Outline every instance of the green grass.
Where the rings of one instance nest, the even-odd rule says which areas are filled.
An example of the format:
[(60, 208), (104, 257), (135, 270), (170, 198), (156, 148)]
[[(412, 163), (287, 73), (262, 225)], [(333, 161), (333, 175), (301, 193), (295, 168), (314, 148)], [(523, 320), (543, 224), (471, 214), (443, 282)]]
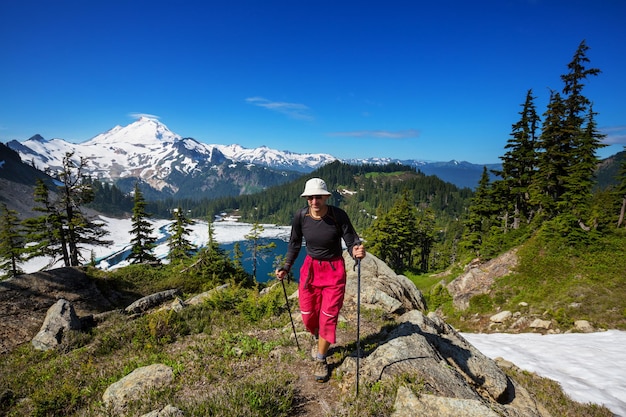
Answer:
[[(294, 347), (294, 341), (290, 339), (290, 325), (280, 285), (261, 297), (260, 288), (232, 284), (227, 289), (217, 293), (203, 305), (187, 307), (178, 313), (162, 311), (134, 319), (117, 312), (89, 332), (72, 332), (58, 351), (39, 352), (28, 343), (0, 357), (0, 416), (103, 416), (102, 395), (106, 388), (138, 367), (156, 363), (166, 364), (174, 370), (174, 383), (168, 388), (150, 393), (130, 406), (133, 415), (141, 415), (170, 403), (188, 415), (288, 416), (296, 414), (303, 394), (296, 391), (297, 376), (290, 365), (302, 359), (302, 353), (283, 353), (279, 359), (270, 358), (270, 352), (280, 346)], [(490, 295), (476, 298), (467, 312), (453, 312), (451, 298), (441, 283), (453, 279), (458, 273), (442, 276), (407, 274), (425, 294), (431, 309), (442, 308), (451, 325), (469, 323), (460, 319), (478, 313), (483, 314), (497, 307), (514, 309), (520, 301), (529, 302), (529, 311), (549, 314), (564, 324), (581, 317), (614, 328), (625, 328), (626, 263), (622, 239), (606, 239), (582, 254), (548, 246), (536, 239), (519, 251), (522, 260), (516, 273), (499, 281)], [(108, 274), (90, 269), (102, 291), (122, 292), (124, 300), (168, 288), (174, 281), (189, 289), (202, 287), (197, 276), (183, 276), (165, 268), (135, 267)], [(420, 380), (407, 376), (393, 381), (363, 383), (359, 399), (346, 393), (335, 415), (348, 416), (386, 416), (391, 414), (398, 384), (408, 384), (416, 393), (421, 389)], [(602, 407), (574, 403), (562, 394), (559, 387), (520, 373), (514, 376), (526, 384), (537, 384), (533, 392), (540, 401), (550, 403), (552, 415), (608, 416)], [(379, 310), (365, 309), (362, 319), (380, 328), (393, 325), (393, 317)], [(363, 350), (373, 350), (381, 340), (365, 337), (362, 341)], [(350, 345), (335, 353), (339, 362), (354, 350), (355, 346)], [(296, 283), (289, 283), (288, 294), (296, 290)], [(574, 301), (581, 305), (574, 309), (568, 306)]]
[[(460, 269), (442, 278), (431, 274), (413, 275), (405, 273), (424, 294), (429, 310), (441, 309), (450, 324), (464, 331), (486, 331), (483, 320), (467, 320), (478, 315), (491, 315), (500, 310), (508, 310), (546, 319), (554, 319), (563, 330), (570, 330), (576, 320), (588, 320), (597, 328), (626, 330), (626, 235), (626, 231), (621, 230), (599, 239), (589, 246), (574, 248), (561, 241), (552, 240), (548, 242), (539, 235), (532, 238), (518, 249), (519, 264), (514, 273), (498, 279), (488, 294), (473, 297), (470, 301), (470, 307), (464, 311), (454, 310), (452, 299), (440, 283), (443, 278), (445, 285), (460, 273)], [(520, 307), (521, 302), (527, 303), (529, 307)]]

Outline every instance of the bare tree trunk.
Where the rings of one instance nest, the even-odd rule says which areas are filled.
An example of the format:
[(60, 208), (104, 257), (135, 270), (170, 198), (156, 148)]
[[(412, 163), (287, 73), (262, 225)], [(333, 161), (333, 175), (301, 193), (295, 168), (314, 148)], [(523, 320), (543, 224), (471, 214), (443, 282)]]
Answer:
[(624, 221), (625, 214), (626, 210), (626, 197), (625, 195), (622, 201), (622, 204), (619, 217), (617, 224), (618, 229), (622, 224)]

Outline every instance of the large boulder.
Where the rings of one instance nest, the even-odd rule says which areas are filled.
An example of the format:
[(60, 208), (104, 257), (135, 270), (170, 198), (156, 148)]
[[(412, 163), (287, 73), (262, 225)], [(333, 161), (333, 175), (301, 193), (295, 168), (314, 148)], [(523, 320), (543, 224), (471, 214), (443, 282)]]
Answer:
[(71, 330), (81, 330), (81, 323), (71, 303), (64, 299), (60, 299), (53, 305), (49, 308), (40, 331), (36, 335), (31, 342), (35, 349), (46, 351), (58, 347), (62, 342), (64, 336)]
[[(366, 257), (360, 261), (361, 278), (360, 282), (361, 296), (361, 302), (364, 307), (377, 306), (391, 313), (400, 313), (416, 309), (422, 311), (426, 310), (425, 300), (422, 294), (412, 281), (402, 275), (398, 275), (381, 260), (368, 252)], [(351, 299), (356, 303), (358, 282), (358, 267), (354, 260), (344, 250), (344, 259), (346, 264), (347, 280), (345, 297)]]
[[(526, 391), (510, 380), (495, 361), (485, 356), (440, 318), (431, 312), (428, 316), (417, 310), (412, 310), (399, 317), (398, 324), (376, 348), (360, 359), (359, 377), (371, 382), (409, 376), (423, 383), (423, 388), (417, 395), (409, 389), (401, 388), (397, 393), (394, 417), (416, 415), (414, 410), (419, 409), (422, 417), (461, 416), (476, 416), (541, 417), (550, 416), (543, 407), (532, 400)], [(344, 376), (342, 384), (347, 387), (354, 383), (356, 372), (356, 358), (348, 357), (338, 369)]]
[(116, 414), (124, 414), (130, 402), (139, 400), (151, 391), (157, 391), (166, 387), (172, 383), (174, 377), (173, 370), (169, 367), (163, 364), (155, 364), (142, 367), (136, 369), (118, 381), (110, 385), (105, 391), (102, 397), (103, 403), (108, 410)]

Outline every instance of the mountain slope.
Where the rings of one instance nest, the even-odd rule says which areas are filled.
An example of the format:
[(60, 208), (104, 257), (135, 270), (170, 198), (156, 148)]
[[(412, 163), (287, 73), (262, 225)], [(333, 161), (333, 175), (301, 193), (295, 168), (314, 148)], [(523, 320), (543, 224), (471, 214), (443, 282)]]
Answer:
[(60, 139), (46, 140), (37, 135), (24, 142), (10, 141), (8, 145), (34, 166), (54, 172), (62, 169), (64, 156), (71, 153), (76, 161), (82, 158), (88, 160), (87, 171), (93, 177), (103, 181), (115, 183), (123, 192), (130, 192), (136, 181), (140, 183), (147, 199), (216, 197), (228, 195), (237, 195), (259, 190), (291, 180), (300, 176), (297, 172), (286, 172), (235, 160), (224, 155), (218, 146), (203, 144), (191, 138), (184, 138), (170, 131), (165, 125), (154, 119), (143, 118), (125, 127), (118, 126), (83, 143), (73, 144)]

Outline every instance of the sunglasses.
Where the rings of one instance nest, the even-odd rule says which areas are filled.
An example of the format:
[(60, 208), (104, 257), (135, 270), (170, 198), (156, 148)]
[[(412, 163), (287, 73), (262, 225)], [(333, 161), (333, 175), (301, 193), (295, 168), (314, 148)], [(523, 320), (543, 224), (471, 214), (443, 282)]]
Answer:
[(320, 195), (315, 195), (313, 196), (307, 196), (307, 199), (310, 201), (315, 199), (319, 200), (323, 199), (324, 196)]

